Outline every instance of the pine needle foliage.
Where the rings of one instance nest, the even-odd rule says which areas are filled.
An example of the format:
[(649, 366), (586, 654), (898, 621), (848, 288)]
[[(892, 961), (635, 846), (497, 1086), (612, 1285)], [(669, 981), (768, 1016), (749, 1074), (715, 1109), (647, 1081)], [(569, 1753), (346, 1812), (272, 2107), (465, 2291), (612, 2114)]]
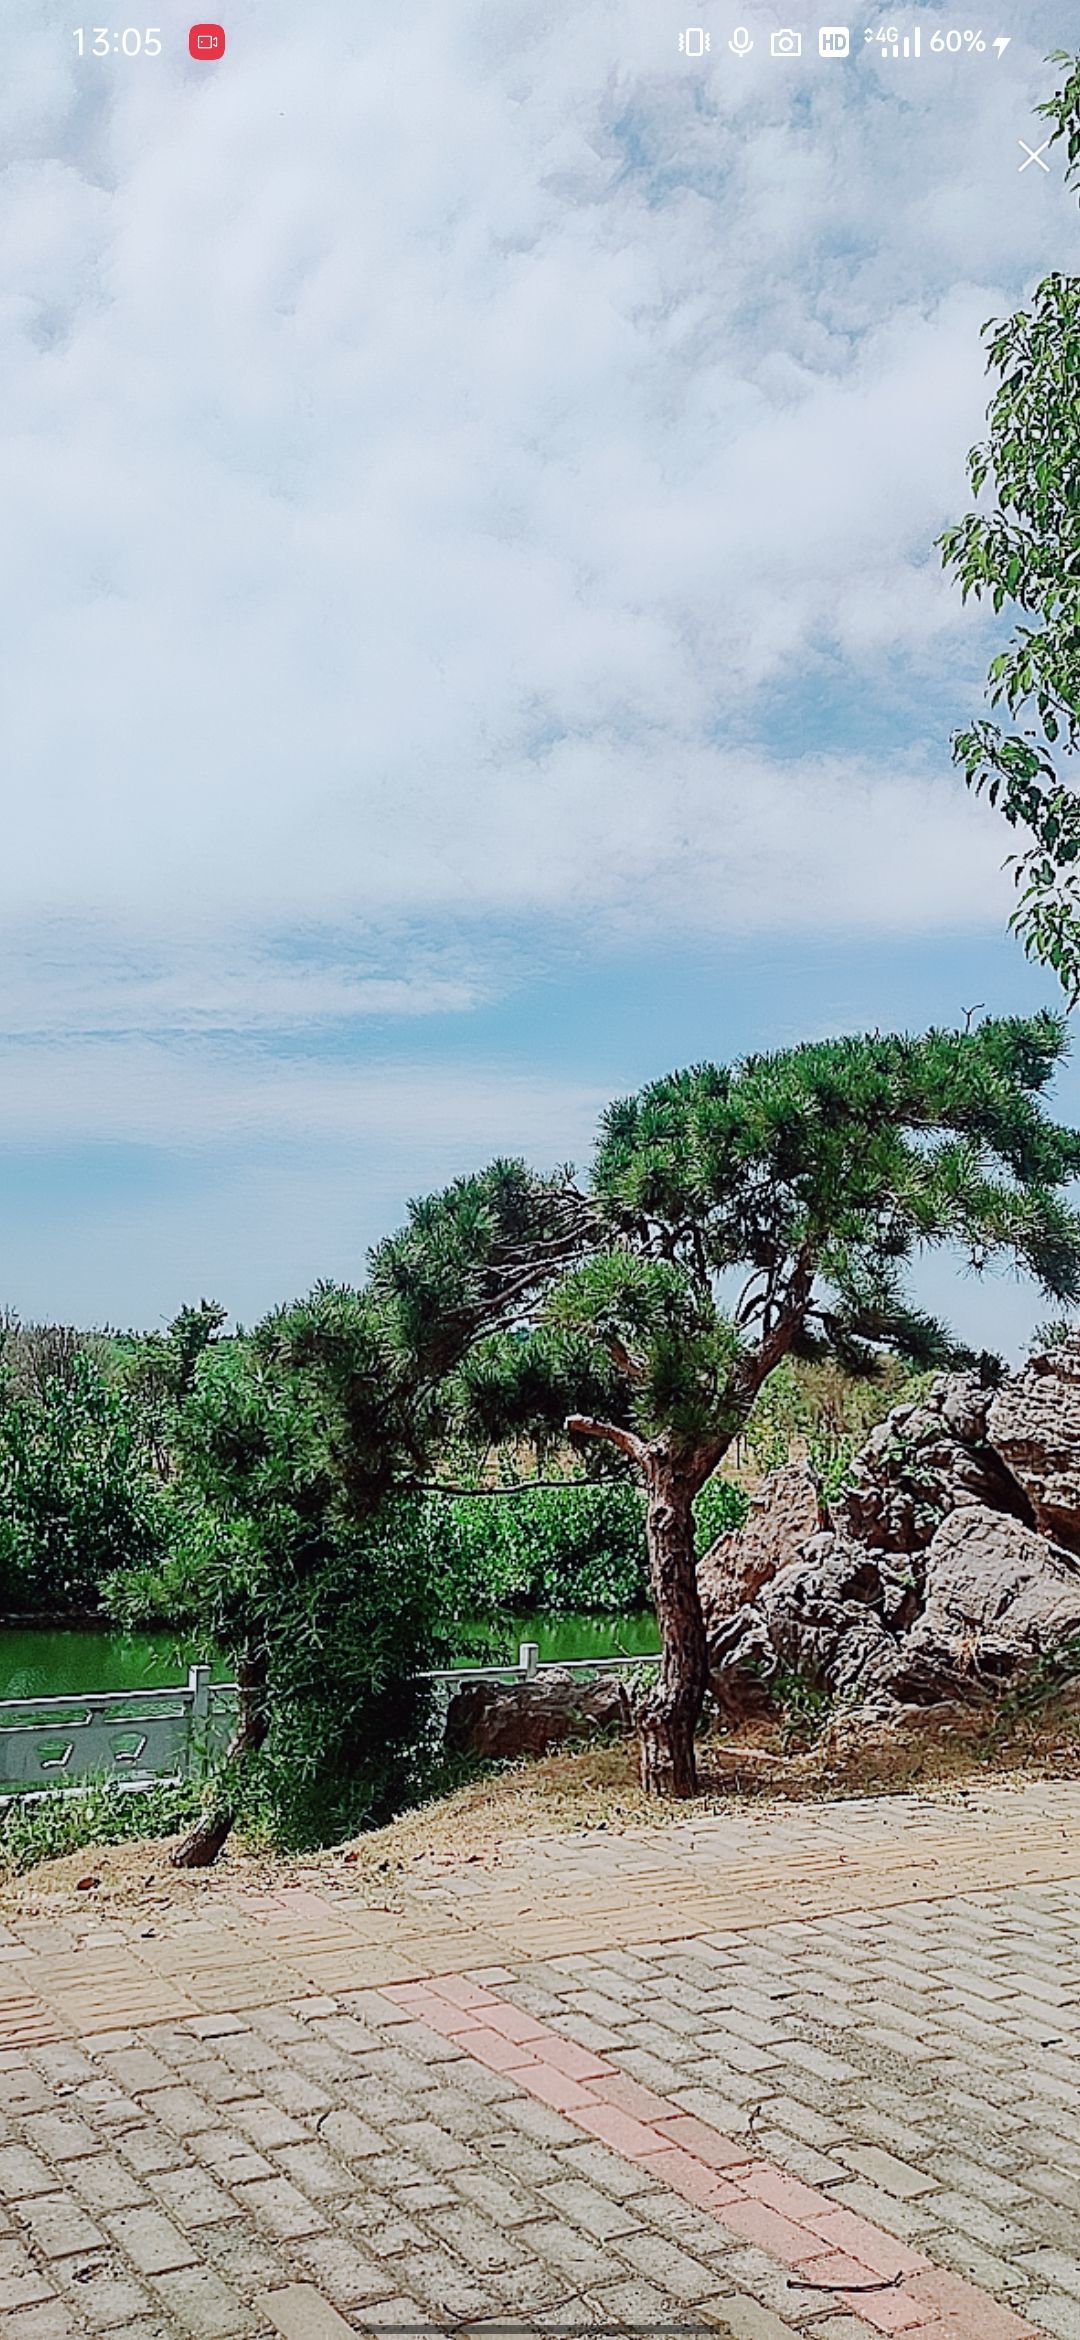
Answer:
[[(836, 1358), (847, 1371), (872, 1375), (886, 1353), (921, 1368), (969, 1356), (911, 1297), (911, 1268), (930, 1247), (948, 1246), (976, 1274), (1002, 1261), (1029, 1274), (1048, 1295), (1070, 1304), (1080, 1297), (1080, 1219), (1064, 1192), (1080, 1171), (1080, 1135), (1052, 1121), (1042, 1100), (1067, 1048), (1064, 1020), (1045, 1014), (918, 1036), (869, 1034), (679, 1071), (612, 1105), (604, 1117), (590, 1178), (579, 1190), (562, 1177), (557, 1191), (505, 1162), (413, 1213), (404, 1237), (382, 1251), (373, 1281), (393, 1315), (395, 1340), (428, 1364), (447, 1364), (438, 1401), (447, 1425), (487, 1441), (529, 1436), (540, 1446), (565, 1435), (645, 1484), (651, 1574), (666, 1656), (648, 1720), (653, 1782), (693, 1782), (692, 1735), (708, 1675), (694, 1577), (693, 1501), (746, 1425), (758, 1393), (785, 1357)], [(500, 1210), (509, 1195), (515, 1208), (510, 1230)], [(527, 1218), (531, 1199), (538, 1209), (534, 1243)]]

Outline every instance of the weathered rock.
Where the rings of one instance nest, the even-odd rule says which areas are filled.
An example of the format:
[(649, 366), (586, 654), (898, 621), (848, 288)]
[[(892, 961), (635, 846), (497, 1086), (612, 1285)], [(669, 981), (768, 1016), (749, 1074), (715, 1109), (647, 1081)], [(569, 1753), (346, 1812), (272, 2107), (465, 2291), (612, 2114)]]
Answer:
[(993, 1445), (1030, 1501), (1034, 1525), (1044, 1534), (1080, 1554), (1080, 1342), (1071, 1340), (1047, 1354), (1032, 1357), (1024, 1369), (1006, 1381), (994, 1397), (989, 1411), (988, 1428)]
[(632, 1711), (624, 1682), (612, 1674), (590, 1677), (559, 1671), (544, 1672), (523, 1683), (479, 1681), (463, 1685), (450, 1700), (446, 1725), (446, 1745), (453, 1752), (489, 1759), (542, 1754), (573, 1739), (590, 1737), (607, 1730), (631, 1731)]
[(1080, 1340), (1032, 1362), (994, 1395), (972, 1374), (941, 1377), (919, 1403), (895, 1408), (868, 1440), (830, 1532), (811, 1532), (809, 1475), (789, 1470), (770, 1483), (741, 1535), (723, 1540), (703, 1586), (714, 1697), (729, 1720), (759, 1711), (788, 1675), (900, 1730), (903, 1713), (984, 1703), (998, 1686), (1080, 1636)]
[(846, 1697), (886, 1679), (895, 1660), (896, 1641), (884, 1620), (886, 1586), (878, 1556), (842, 1537), (824, 1532), (812, 1541), (803, 1558), (779, 1573), (764, 1591), (759, 1605), (780, 1667), (833, 1696)]
[(752, 1600), (775, 1573), (799, 1557), (805, 1541), (817, 1533), (822, 1525), (819, 1496), (812, 1477), (803, 1464), (786, 1466), (772, 1474), (752, 1500), (744, 1526), (719, 1538), (698, 1562), (698, 1581), (707, 1632), (711, 1637), (722, 1622)]
[(757, 1608), (745, 1604), (732, 1614), (715, 1620), (711, 1629), (709, 1648), (711, 1693), (725, 1723), (734, 1724), (768, 1712), (772, 1704), (772, 1682), (780, 1662), (764, 1620)]
[(923, 1611), (902, 1644), (892, 1684), (898, 1695), (918, 1696), (926, 1680), (991, 1687), (1041, 1656), (1052, 1654), (1080, 1632), (1080, 1562), (1077, 1557), (1019, 1522), (979, 1505), (956, 1510), (937, 1530), (926, 1560), (926, 1597)]
[(920, 1402), (896, 1407), (871, 1434), (853, 1467), (851, 1486), (837, 1507), (837, 1524), (856, 1540), (882, 1552), (915, 1555), (927, 1548), (940, 1522), (957, 1508), (980, 1503), (1033, 1523), (1033, 1513), (1027, 1497), (987, 1437), (991, 1394), (973, 1373), (940, 1377)]

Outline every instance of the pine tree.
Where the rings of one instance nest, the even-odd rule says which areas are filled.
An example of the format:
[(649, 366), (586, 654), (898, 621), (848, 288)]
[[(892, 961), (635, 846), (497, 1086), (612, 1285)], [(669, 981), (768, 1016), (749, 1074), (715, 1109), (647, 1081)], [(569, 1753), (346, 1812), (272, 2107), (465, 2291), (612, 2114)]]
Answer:
[(489, 1438), (565, 1438), (636, 1476), (645, 1488), (650, 1577), (663, 1644), (658, 1684), (639, 1714), (642, 1782), (651, 1792), (685, 1797), (696, 1789), (694, 1740), (709, 1676), (694, 1558), (692, 1503), (745, 1425), (758, 1391), (786, 1355), (837, 1356), (850, 1370), (872, 1372), (883, 1352), (928, 1365), (966, 1355), (910, 1298), (909, 1268), (930, 1245), (950, 1245), (977, 1271), (1007, 1259), (1060, 1302), (1080, 1299), (1080, 1219), (1061, 1192), (1080, 1170), (1080, 1134), (1053, 1124), (1040, 1101), (1067, 1048), (1064, 1022), (1046, 1014), (914, 1037), (877, 1035), (818, 1043), (724, 1067), (704, 1064), (661, 1080), (606, 1112), (590, 1180), (537, 1181), (519, 1164), (501, 1163), (412, 1210), (406, 1229), (375, 1254), (372, 1287), (393, 1351), (425, 1388), (442, 1425)]

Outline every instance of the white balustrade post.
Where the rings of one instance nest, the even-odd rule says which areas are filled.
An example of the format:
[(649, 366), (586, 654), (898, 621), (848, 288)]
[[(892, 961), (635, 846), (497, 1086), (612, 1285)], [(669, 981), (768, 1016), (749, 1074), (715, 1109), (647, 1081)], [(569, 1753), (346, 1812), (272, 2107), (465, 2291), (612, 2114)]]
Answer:
[(519, 1645), (518, 1669), (523, 1679), (528, 1680), (535, 1675), (539, 1660), (539, 1645), (534, 1642), (524, 1642)]
[(196, 1664), (189, 1668), (187, 1687), (192, 1700), (192, 1708), (191, 1719), (196, 1722), (204, 1722), (209, 1718), (211, 1668), (204, 1664)]

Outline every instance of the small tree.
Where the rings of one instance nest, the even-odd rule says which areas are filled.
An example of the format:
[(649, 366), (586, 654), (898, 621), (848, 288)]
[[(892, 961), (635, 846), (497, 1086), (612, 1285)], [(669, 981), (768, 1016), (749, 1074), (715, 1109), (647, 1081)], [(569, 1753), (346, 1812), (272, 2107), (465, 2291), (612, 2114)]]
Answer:
[[(172, 1858), (180, 1865), (206, 1865), (217, 1857), (241, 1809), (259, 1810), (283, 1840), (324, 1840), (385, 1812), (408, 1778), (412, 1753), (423, 1733), (426, 1692), (417, 1681), (434, 1619), (415, 1494), (446, 1431), (445, 1378), (490, 1315), (493, 1291), (520, 1280), (522, 1229), (549, 1259), (563, 1206), (559, 1188), (514, 1165), (460, 1183), (457, 1238), (429, 1248), (439, 1268), (434, 1284), (416, 1292), (417, 1312), (382, 1307), (375, 1293), (323, 1284), (306, 1300), (272, 1315), (249, 1337), (218, 1340), (222, 1312), (210, 1304), (185, 1312), (148, 1359), (151, 1392), (161, 1409), (160, 1433), (174, 1470), (177, 1535), (168, 1561), (124, 1574), (109, 1591), (112, 1611), (130, 1623), (156, 1616), (187, 1624), (232, 1660), (241, 1694), (236, 1733), (202, 1816)], [(428, 1228), (439, 1205), (417, 1204), (416, 1224)]]
[[(850, 1370), (871, 1372), (882, 1349), (926, 1366), (958, 1355), (943, 1328), (912, 1305), (905, 1284), (910, 1261), (930, 1244), (954, 1244), (976, 1270), (1006, 1257), (1062, 1299), (1080, 1294), (1080, 1218), (1061, 1199), (1061, 1188), (1080, 1171), (1080, 1135), (1053, 1125), (1038, 1102), (1065, 1050), (1064, 1024), (1048, 1016), (986, 1023), (972, 1032), (840, 1040), (672, 1075), (607, 1112), (588, 1189), (563, 1188), (566, 1241), (560, 1256), (540, 1231), (534, 1248), (521, 1228), (512, 1280), (488, 1275), (489, 1332), (467, 1343), (442, 1401), (463, 1427), (483, 1436), (569, 1436), (644, 1484), (650, 1579), (663, 1643), (659, 1680), (639, 1713), (642, 1782), (648, 1791), (682, 1797), (696, 1791), (694, 1739), (709, 1675), (694, 1556), (693, 1502), (745, 1425), (758, 1392), (786, 1355), (835, 1356)], [(476, 1289), (454, 1188), (376, 1257), (377, 1282), (405, 1328), (421, 1321), (429, 1354), (439, 1347), (438, 1306), (457, 1312), (463, 1290)]]
[[(205, 1348), (194, 1366), (175, 1424), (180, 1477), (176, 1511), (184, 1527), (168, 1560), (155, 1571), (127, 1570), (112, 1588), (109, 1605), (129, 1622), (160, 1614), (228, 1657), (240, 1688), (235, 1732), (202, 1814), (173, 1857), (178, 1866), (203, 1866), (217, 1857), (240, 1811), (294, 1845), (332, 1837), (382, 1812), (388, 1790), (422, 1733), (425, 1692), (415, 1677), (426, 1657), (427, 1601), (419, 1570), (409, 1559), (417, 1540), (387, 1492), (366, 1506), (351, 1498), (339, 1450), (342, 1428), (336, 1394), (317, 1370), (297, 1368), (291, 1345), (336, 1316), (339, 1343), (349, 1339), (359, 1368), (363, 1342), (362, 1309), (355, 1294), (323, 1292), (289, 1317), (272, 1320), (251, 1339), (229, 1339)], [(385, 1441), (382, 1471), (388, 1478), (394, 1449)]]
[[(1072, 1004), (1080, 997), (1080, 794), (1068, 775), (1080, 741), (1080, 278), (1055, 271), (1038, 285), (1029, 307), (986, 327), (989, 370), (999, 381), (988, 412), (988, 438), (969, 454), (968, 477), (976, 498), (990, 488), (993, 502), (947, 530), (939, 540), (944, 564), (959, 580), (963, 594), (1018, 613), (1010, 644), (990, 662), (989, 703), (1008, 718), (983, 717), (953, 737), (953, 756), (971, 790), (986, 794), (1014, 830), (1026, 832), (1031, 842), (1011, 859), (1020, 900), (1010, 922), (1030, 956), (1053, 968)], [(1065, 145), (1067, 186), (1080, 187), (1080, 59), (1058, 52), (1050, 61), (1069, 70), (1062, 87), (1037, 111), (1054, 126), (1051, 142)]]

